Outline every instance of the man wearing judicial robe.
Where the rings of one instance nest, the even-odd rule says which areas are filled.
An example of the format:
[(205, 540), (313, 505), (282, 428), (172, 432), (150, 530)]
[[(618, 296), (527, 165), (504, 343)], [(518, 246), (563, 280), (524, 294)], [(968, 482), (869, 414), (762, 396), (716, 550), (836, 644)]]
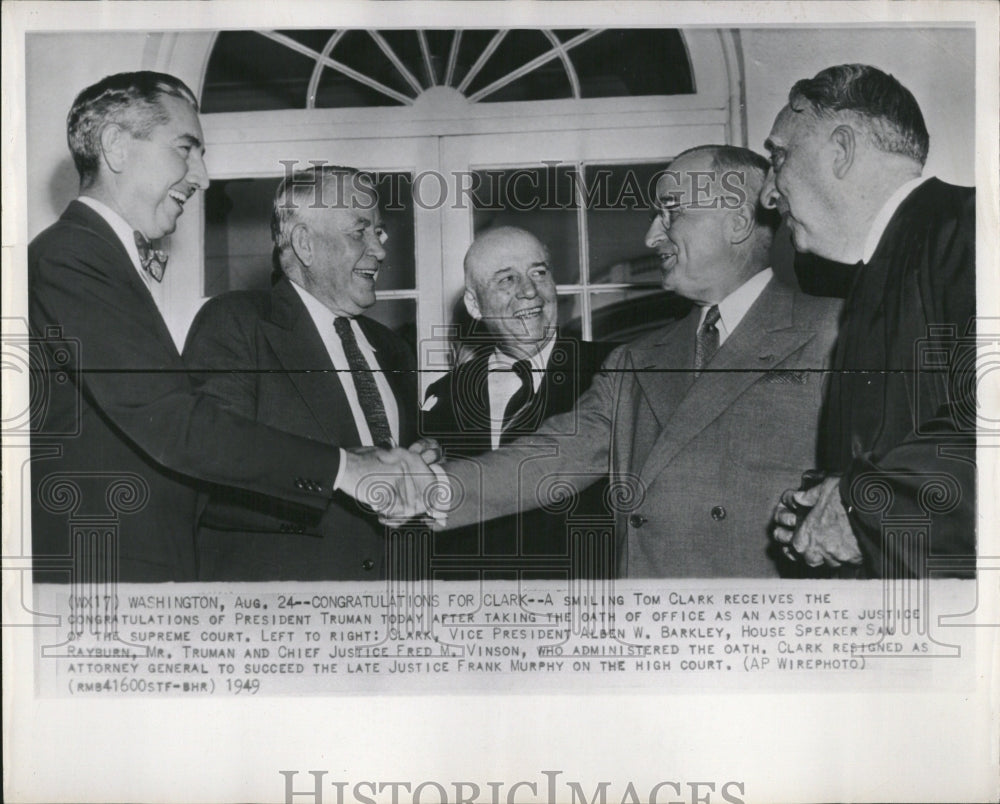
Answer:
[(975, 346), (970, 340), (975, 312), (975, 190), (921, 176), (930, 142), (920, 109), (913, 95), (893, 77), (864, 64), (834, 66), (795, 84), (765, 143), (773, 164), (761, 200), (783, 213), (797, 250), (823, 258), (828, 271), (848, 272), (847, 293), (824, 409), (820, 448), (820, 481), (807, 490), (787, 490), (776, 510), (774, 536), (787, 552), (811, 566), (858, 567), (860, 576), (926, 576), (933, 561), (935, 575), (971, 575), (975, 565)]

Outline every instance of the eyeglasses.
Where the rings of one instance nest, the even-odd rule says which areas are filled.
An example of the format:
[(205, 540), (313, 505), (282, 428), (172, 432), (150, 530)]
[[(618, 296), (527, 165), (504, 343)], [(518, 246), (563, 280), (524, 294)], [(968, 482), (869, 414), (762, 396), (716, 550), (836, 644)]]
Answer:
[(696, 209), (704, 209), (712, 207), (697, 203), (670, 203), (670, 204), (651, 208), (649, 212), (649, 219), (650, 223), (657, 221), (665, 228), (669, 228), (679, 215), (686, 210), (693, 208)]

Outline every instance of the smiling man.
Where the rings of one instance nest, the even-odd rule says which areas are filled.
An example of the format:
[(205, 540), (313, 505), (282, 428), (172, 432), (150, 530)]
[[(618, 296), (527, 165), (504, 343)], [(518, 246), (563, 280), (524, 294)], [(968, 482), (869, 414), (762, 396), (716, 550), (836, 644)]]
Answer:
[(555, 479), (580, 491), (594, 476), (609, 475), (614, 493), (619, 575), (630, 577), (778, 577), (782, 568), (769, 551), (768, 529), (774, 492), (799, 479), (801, 459), (814, 455), (823, 375), (835, 334), (837, 301), (812, 298), (775, 281), (768, 263), (777, 216), (761, 207), (757, 198), (767, 171), (766, 159), (748, 150), (729, 146), (703, 146), (680, 154), (658, 182), (656, 205), (645, 243), (660, 257), (663, 287), (696, 302), (691, 314), (612, 352), (572, 412), (548, 419), (535, 433), (473, 460), (448, 461), (447, 468), (464, 502), (448, 515), (446, 527), (508, 513), (520, 503), (538, 505), (536, 491)]
[[(235, 487), (252, 495), (267, 495), (321, 514), (331, 502), (338, 473), (363, 459), (309, 438), (285, 433), (237, 415), (196, 392), (164, 320), (162, 283), (167, 256), (150, 243), (172, 233), (192, 194), (208, 185), (196, 99), (188, 87), (173, 76), (151, 72), (114, 74), (81, 91), (67, 118), (68, 143), (80, 178), (80, 194), (57, 221), (33, 240), (28, 249), (29, 324), (38, 348), (32, 349), (32, 545), (36, 579), (58, 582), (189, 581), (198, 578), (194, 536), (199, 484)], [(371, 298), (373, 258), (358, 259), (357, 298)]]
[[(236, 291), (213, 298), (203, 307), (189, 331), (184, 357), (201, 392), (229, 410), (315, 441), (345, 448), (409, 444), (414, 440), (416, 403), (415, 360), (402, 338), (363, 314), (376, 303), (376, 283), (383, 264), (387, 235), (382, 226), (376, 191), (369, 177), (351, 168), (324, 166), (292, 174), (278, 185), (270, 223), (275, 252), (282, 275), (268, 291)], [(270, 500), (219, 489), (212, 494), (199, 528), (200, 577), (204, 580), (359, 580), (380, 578), (385, 569), (382, 527), (347, 497), (338, 496), (322, 517)]]
[[(428, 388), (421, 420), (422, 434), (438, 440), (448, 456), (475, 457), (532, 432), (546, 417), (571, 410), (578, 396), (587, 389), (611, 346), (557, 336), (557, 292), (546, 247), (527, 230), (506, 226), (480, 232), (465, 255), (465, 307), (476, 323), (471, 357)], [(468, 567), (511, 570), (521, 558), (532, 558), (534, 577), (549, 576), (565, 568), (567, 552), (566, 516), (537, 512), (519, 518), (511, 516), (490, 521), (481, 529), (473, 527), (438, 538), (437, 554), (466, 557)], [(566, 507), (578, 516), (588, 512), (600, 513), (603, 483)], [(543, 566), (545, 557), (552, 559), (548, 570)]]

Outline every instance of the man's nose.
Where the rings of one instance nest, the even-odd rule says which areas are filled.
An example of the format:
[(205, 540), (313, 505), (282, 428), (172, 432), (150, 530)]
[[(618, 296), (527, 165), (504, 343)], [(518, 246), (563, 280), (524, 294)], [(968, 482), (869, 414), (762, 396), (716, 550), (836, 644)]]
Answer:
[(769, 169), (766, 175), (764, 183), (759, 196), (760, 203), (767, 209), (776, 209), (778, 205), (779, 192), (777, 190), (775, 182), (773, 169)]
[(188, 161), (188, 169), (186, 181), (191, 184), (202, 190), (206, 190), (210, 182), (206, 166), (202, 155), (193, 150), (192, 151)]
[(651, 222), (645, 236), (645, 245), (649, 248), (654, 248), (666, 238), (666, 229), (664, 224), (660, 215), (656, 215)]
[(366, 229), (367, 249), (367, 253), (380, 262), (385, 259), (386, 253), (379, 234), (379, 230), (371, 228)]
[(529, 276), (525, 275), (520, 278), (518, 285), (518, 297), (523, 298), (534, 298), (537, 294), (537, 287), (535, 281)]

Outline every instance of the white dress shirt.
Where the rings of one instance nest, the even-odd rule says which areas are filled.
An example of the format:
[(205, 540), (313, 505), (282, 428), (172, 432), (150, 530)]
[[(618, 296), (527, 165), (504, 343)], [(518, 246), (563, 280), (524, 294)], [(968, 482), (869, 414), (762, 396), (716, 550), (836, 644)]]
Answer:
[[(720, 318), (716, 326), (719, 333), (719, 346), (721, 346), (738, 325), (747, 312), (773, 277), (773, 271), (770, 267), (757, 273), (716, 305), (719, 310)], [(712, 305), (702, 305), (699, 321), (699, 329), (705, 320), (708, 310)]]
[[(513, 365), (520, 358), (512, 357), (498, 348), (490, 356), (488, 366), (488, 389), (489, 393), (492, 449), (497, 449), (500, 444), (506, 407), (510, 400), (521, 387), (521, 380), (513, 370)], [(540, 351), (530, 358), (532, 371), (533, 391), (537, 393), (544, 379), (544, 372), (554, 347), (555, 339), (553, 335)]]
[(147, 271), (143, 270), (134, 235), (135, 230), (116, 212), (102, 202), (89, 196), (81, 195), (77, 200), (91, 208), (107, 222), (123, 245), (131, 260), (140, 278), (152, 297), (155, 305), (163, 317), (165, 303), (162, 283), (155, 281)]
[[(347, 398), (362, 446), (373, 446), (374, 442), (359, 397), (342, 343), (334, 328), (335, 315), (321, 302), (293, 281), (292, 285), (302, 300), (325, 346)], [(394, 395), (376, 357), (375, 350), (368, 341), (356, 320), (352, 318), (350, 322), (360, 350), (373, 373), (375, 383), (381, 397), (394, 442), (399, 443), (399, 413)]]

